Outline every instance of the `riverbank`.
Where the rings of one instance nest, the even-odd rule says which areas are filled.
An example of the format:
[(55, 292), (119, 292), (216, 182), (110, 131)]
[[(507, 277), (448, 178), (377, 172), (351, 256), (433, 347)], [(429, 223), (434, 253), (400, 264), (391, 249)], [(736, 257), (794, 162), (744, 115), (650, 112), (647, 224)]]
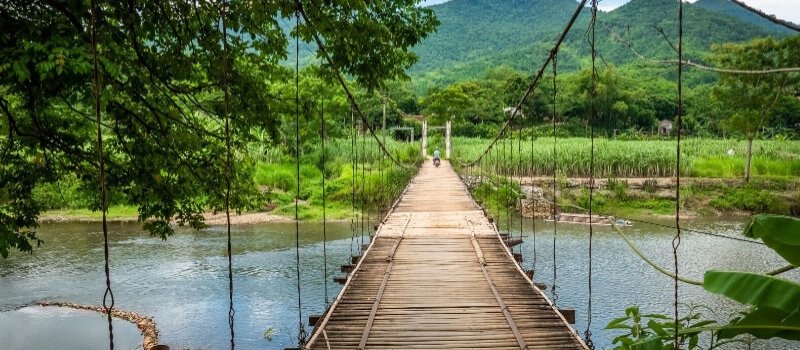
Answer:
[[(800, 180), (783, 178), (754, 178), (748, 183), (736, 178), (681, 178), (681, 216), (688, 217), (744, 216), (760, 213), (788, 215), (800, 215)], [(594, 179), (593, 208), (595, 212), (618, 216), (641, 217), (669, 217), (674, 215), (677, 179), (667, 177), (655, 178), (630, 178)], [(553, 177), (512, 177), (517, 186), (512, 192), (524, 196), (521, 207), (517, 196), (512, 205), (524, 216), (530, 216), (535, 210), (537, 217), (548, 217), (550, 212), (549, 203), (552, 199)], [(556, 178), (556, 185), (559, 204), (564, 212), (581, 212), (579, 208), (589, 208), (589, 178)], [(294, 218), (294, 205), (286, 204), (269, 211), (231, 214), (231, 224), (236, 225), (281, 222), (292, 222)], [(103, 214), (87, 209), (72, 210), (53, 210), (44, 212), (40, 217), (40, 222), (46, 223), (71, 222), (100, 222)], [(108, 213), (108, 222), (129, 223), (138, 222), (137, 208), (133, 206), (111, 206)], [(301, 221), (322, 222), (321, 208), (303, 201), (301, 205)], [(337, 204), (328, 210), (327, 221), (348, 221), (352, 212), (351, 208), (343, 208)], [(209, 213), (204, 214), (206, 225), (226, 225), (225, 213)], [(493, 202), (498, 199), (483, 192), (473, 193), (478, 201), (489, 202), (489, 209), (503, 207)], [(478, 179), (464, 179), (472, 183)], [(534, 209), (533, 198), (538, 198)]]
[[(686, 218), (699, 217), (744, 216), (761, 213), (788, 215), (800, 215), (800, 183), (797, 179), (775, 178), (754, 178), (749, 183), (733, 178), (681, 178), (681, 192), (680, 199), (681, 215)], [(671, 217), (675, 215), (677, 178), (613, 178), (609, 179), (595, 179), (591, 199), (594, 213), (623, 217)], [(504, 212), (506, 207), (512, 207), (526, 217), (548, 218), (552, 211), (554, 181), (552, 177), (514, 177), (511, 185), (504, 179), (497, 179), (501, 185), (473, 184), (473, 195), (493, 212)], [(585, 213), (590, 204), (590, 180), (586, 178), (556, 178), (555, 183), (558, 204), (562, 212)], [(468, 183), (479, 179), (467, 179)]]
[[(76, 210), (54, 210), (43, 212), (39, 219), (39, 223), (93, 223), (102, 221), (102, 213), (98, 211), (93, 211), (86, 209), (78, 209)], [(239, 214), (231, 213), (231, 224), (235, 225), (265, 223), (282, 222), (292, 222), (293, 218), (268, 212), (241, 213)], [(139, 221), (138, 213), (135, 206), (115, 206), (108, 209), (107, 222), (120, 223), (134, 223)], [(206, 213), (204, 216), (206, 224), (211, 226), (222, 225), (226, 225), (226, 218), (225, 213)]]
[[(158, 332), (155, 322), (152, 317), (144, 316), (132, 311), (116, 309), (111, 309), (111, 316), (123, 320), (133, 323), (140, 331), (142, 335), (142, 346), (144, 350), (149, 350), (154, 349), (159, 345), (158, 336)], [(36, 304), (37, 306), (46, 307), (56, 307), (69, 308), (79, 310), (84, 310), (96, 312), (102, 314), (106, 314), (106, 308), (99, 306), (92, 306), (66, 302), (58, 302), (44, 301)]]
[[(102, 221), (102, 213), (98, 211), (93, 211), (86, 209), (68, 210), (53, 210), (42, 213), (39, 218), (39, 223), (94, 223)], [(293, 216), (285, 215), (281, 213), (271, 212), (253, 212), (239, 214), (231, 213), (231, 225), (239, 225), (269, 223), (279, 223), (294, 222)], [(135, 206), (114, 206), (109, 208), (107, 217), (107, 221), (111, 223), (134, 223), (139, 222), (138, 213)], [(224, 212), (213, 213), (209, 212), (204, 214), (205, 221), (206, 225), (213, 226), (225, 225), (227, 220)], [(329, 222), (349, 221), (349, 218), (334, 217), (325, 219)], [(302, 219), (303, 221), (322, 222), (322, 218)]]

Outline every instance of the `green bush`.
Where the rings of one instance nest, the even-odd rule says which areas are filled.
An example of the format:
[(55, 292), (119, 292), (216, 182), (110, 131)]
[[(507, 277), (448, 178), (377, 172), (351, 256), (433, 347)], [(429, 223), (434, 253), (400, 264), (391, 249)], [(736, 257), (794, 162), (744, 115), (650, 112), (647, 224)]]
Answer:
[(740, 188), (734, 188), (725, 192), (720, 196), (711, 200), (709, 204), (716, 208), (726, 210), (739, 210), (752, 212), (784, 214), (789, 212), (789, 206), (785, 201), (781, 200), (774, 194), (770, 191), (756, 188), (751, 186)]
[(76, 209), (91, 208), (96, 201), (97, 193), (84, 191), (81, 182), (73, 175), (63, 178), (56, 182), (41, 183), (36, 186), (33, 191), (33, 197), (38, 204), (45, 210), (64, 209)]
[(609, 178), (607, 181), (606, 188), (613, 193), (616, 199), (621, 200), (625, 200), (627, 197), (627, 191), (629, 187), (627, 181), (613, 178)]

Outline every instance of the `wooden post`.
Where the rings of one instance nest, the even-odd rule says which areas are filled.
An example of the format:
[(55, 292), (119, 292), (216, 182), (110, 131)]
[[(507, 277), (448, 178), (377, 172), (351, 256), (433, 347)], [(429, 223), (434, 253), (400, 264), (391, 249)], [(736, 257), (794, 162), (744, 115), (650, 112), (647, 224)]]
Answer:
[(423, 157), (427, 157), (427, 121), (423, 119), (422, 124), (422, 129), (421, 144), (422, 144), (421, 148), (421, 152)]
[(446, 124), (445, 140), (446, 146), (446, 159), (449, 159), (451, 155), (451, 121), (447, 121)]
[(575, 310), (571, 308), (558, 308), (557, 310), (559, 311), (566, 320), (568, 322), (571, 324), (575, 324), (576, 318)]

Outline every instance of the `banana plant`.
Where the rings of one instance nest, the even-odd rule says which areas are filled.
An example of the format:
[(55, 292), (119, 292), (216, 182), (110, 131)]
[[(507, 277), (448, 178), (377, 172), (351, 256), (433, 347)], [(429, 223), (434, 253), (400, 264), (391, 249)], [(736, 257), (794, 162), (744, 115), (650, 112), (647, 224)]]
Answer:
[[(716, 331), (720, 338), (730, 338), (740, 334), (750, 334), (758, 338), (765, 339), (775, 337), (793, 340), (800, 340), (800, 283), (769, 275), (743, 272), (719, 271), (709, 271), (705, 274), (703, 287), (709, 292), (722, 295), (751, 307), (732, 320), (727, 326)], [(800, 266), (800, 219), (786, 216), (758, 215), (753, 218), (745, 230), (745, 236), (761, 240), (793, 266)]]
[[(800, 266), (800, 219), (792, 217), (771, 215), (756, 215), (745, 228), (744, 236), (754, 239), (759, 239), (789, 263), (788, 267), (767, 274), (733, 271), (706, 271), (702, 287), (708, 292), (721, 295), (747, 306), (746, 310), (733, 317), (727, 323), (718, 323), (712, 320), (702, 320), (699, 314), (692, 309), (687, 316), (678, 321), (678, 347), (698, 348), (698, 334), (710, 333), (712, 349), (724, 343), (741, 340), (738, 336), (746, 334), (759, 339), (780, 338), (791, 340), (800, 340), (800, 286), (797, 282), (774, 276)], [(626, 309), (626, 316), (614, 320), (608, 324), (607, 329), (625, 329), (627, 333), (614, 338), (615, 349), (628, 350), (660, 350), (675, 349), (675, 323), (671, 318), (659, 314), (640, 315), (638, 306)]]

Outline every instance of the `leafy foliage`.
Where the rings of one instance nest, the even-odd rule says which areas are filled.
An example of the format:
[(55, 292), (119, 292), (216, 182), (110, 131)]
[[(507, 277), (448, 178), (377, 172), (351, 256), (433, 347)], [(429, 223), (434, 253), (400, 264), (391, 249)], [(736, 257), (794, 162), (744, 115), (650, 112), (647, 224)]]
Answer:
[[(618, 344), (614, 349), (625, 350), (667, 350), (676, 348), (673, 337), (675, 324), (674, 320), (667, 316), (659, 314), (641, 314), (639, 306), (633, 306), (625, 309), (625, 316), (614, 319), (605, 328), (626, 332), (613, 339), (612, 344)], [(698, 328), (714, 324), (714, 321), (704, 320), (701, 311), (702, 307), (692, 306), (689, 310), (688, 315), (678, 320), (679, 344), (686, 344), (688, 349), (698, 349), (700, 331), (696, 331)]]
[[(292, 71), (280, 65), (287, 56), (290, 38), (283, 23), (295, 16), (295, 2), (230, 1), (224, 10), (219, 2), (175, 1), (98, 1), (97, 32), (102, 122), (109, 187), (138, 208), (140, 218), (151, 232), (165, 238), (173, 232), (170, 223), (202, 227), (202, 211), (223, 209), (226, 174), (233, 180), (233, 210), (247, 210), (262, 200), (251, 178), (255, 160), (249, 154), (255, 143), (273, 147), (289, 137), (287, 123), (294, 110), (293, 90), (289, 90)], [(0, 132), (1, 182), (0, 213), (0, 250), (5, 256), (11, 248), (29, 252), (36, 241), (32, 232), (41, 207), (33, 190), (74, 176), (85, 190), (98, 189), (96, 134), (93, 117), (90, 1), (35, 1), (27, 3), (3, 1), (0, 5)], [(291, 31), (308, 43), (315, 34), (322, 38), (337, 68), (368, 89), (381, 87), (384, 80), (405, 77), (404, 70), (417, 59), (408, 49), (430, 33), (438, 23), (430, 10), (416, 7), (417, 0), (353, 1), (321, 4), (315, 1), (299, 2), (310, 21)], [(331, 67), (325, 65), (304, 83), (311, 97), (316, 89), (332, 97)], [(230, 120), (232, 148), (248, 152), (234, 152), (234, 172), (228, 175), (223, 128), (226, 118)], [(337, 122), (346, 126), (346, 104), (340, 96)], [(223, 107), (223, 80), (230, 89), (230, 114)], [(304, 111), (312, 111), (311, 98), (304, 98)], [(90, 208), (101, 209), (99, 199), (92, 199)]]
[[(703, 285), (704, 289), (712, 293), (719, 294), (748, 306), (747, 310), (734, 317), (726, 324), (719, 324), (710, 320), (688, 324), (685, 319), (695, 317), (694, 313), (678, 321), (678, 335), (682, 344), (688, 339), (690, 349), (697, 346), (697, 337), (700, 333), (707, 332), (711, 333), (712, 347), (716, 344), (743, 334), (747, 334), (763, 339), (775, 337), (792, 340), (800, 340), (800, 283), (769, 275), (748, 272), (708, 271), (705, 275)], [(621, 344), (617, 349), (674, 349), (675, 345), (666, 343), (675, 336), (674, 321), (664, 315), (648, 315), (657, 320), (668, 320), (661, 323), (650, 320), (645, 327), (636, 307), (626, 309), (626, 317), (616, 319), (607, 325), (607, 329), (623, 329), (627, 332), (614, 339), (614, 344)], [(759, 238), (795, 266), (800, 246), (800, 218), (765, 215), (759, 215), (754, 218), (745, 231), (745, 235), (752, 238)]]
[(800, 266), (800, 232), (800, 219), (792, 217), (769, 215), (756, 215), (751, 221), (746, 228), (744, 234), (748, 237), (762, 240), (769, 247), (775, 251), (790, 263), (796, 266)]

